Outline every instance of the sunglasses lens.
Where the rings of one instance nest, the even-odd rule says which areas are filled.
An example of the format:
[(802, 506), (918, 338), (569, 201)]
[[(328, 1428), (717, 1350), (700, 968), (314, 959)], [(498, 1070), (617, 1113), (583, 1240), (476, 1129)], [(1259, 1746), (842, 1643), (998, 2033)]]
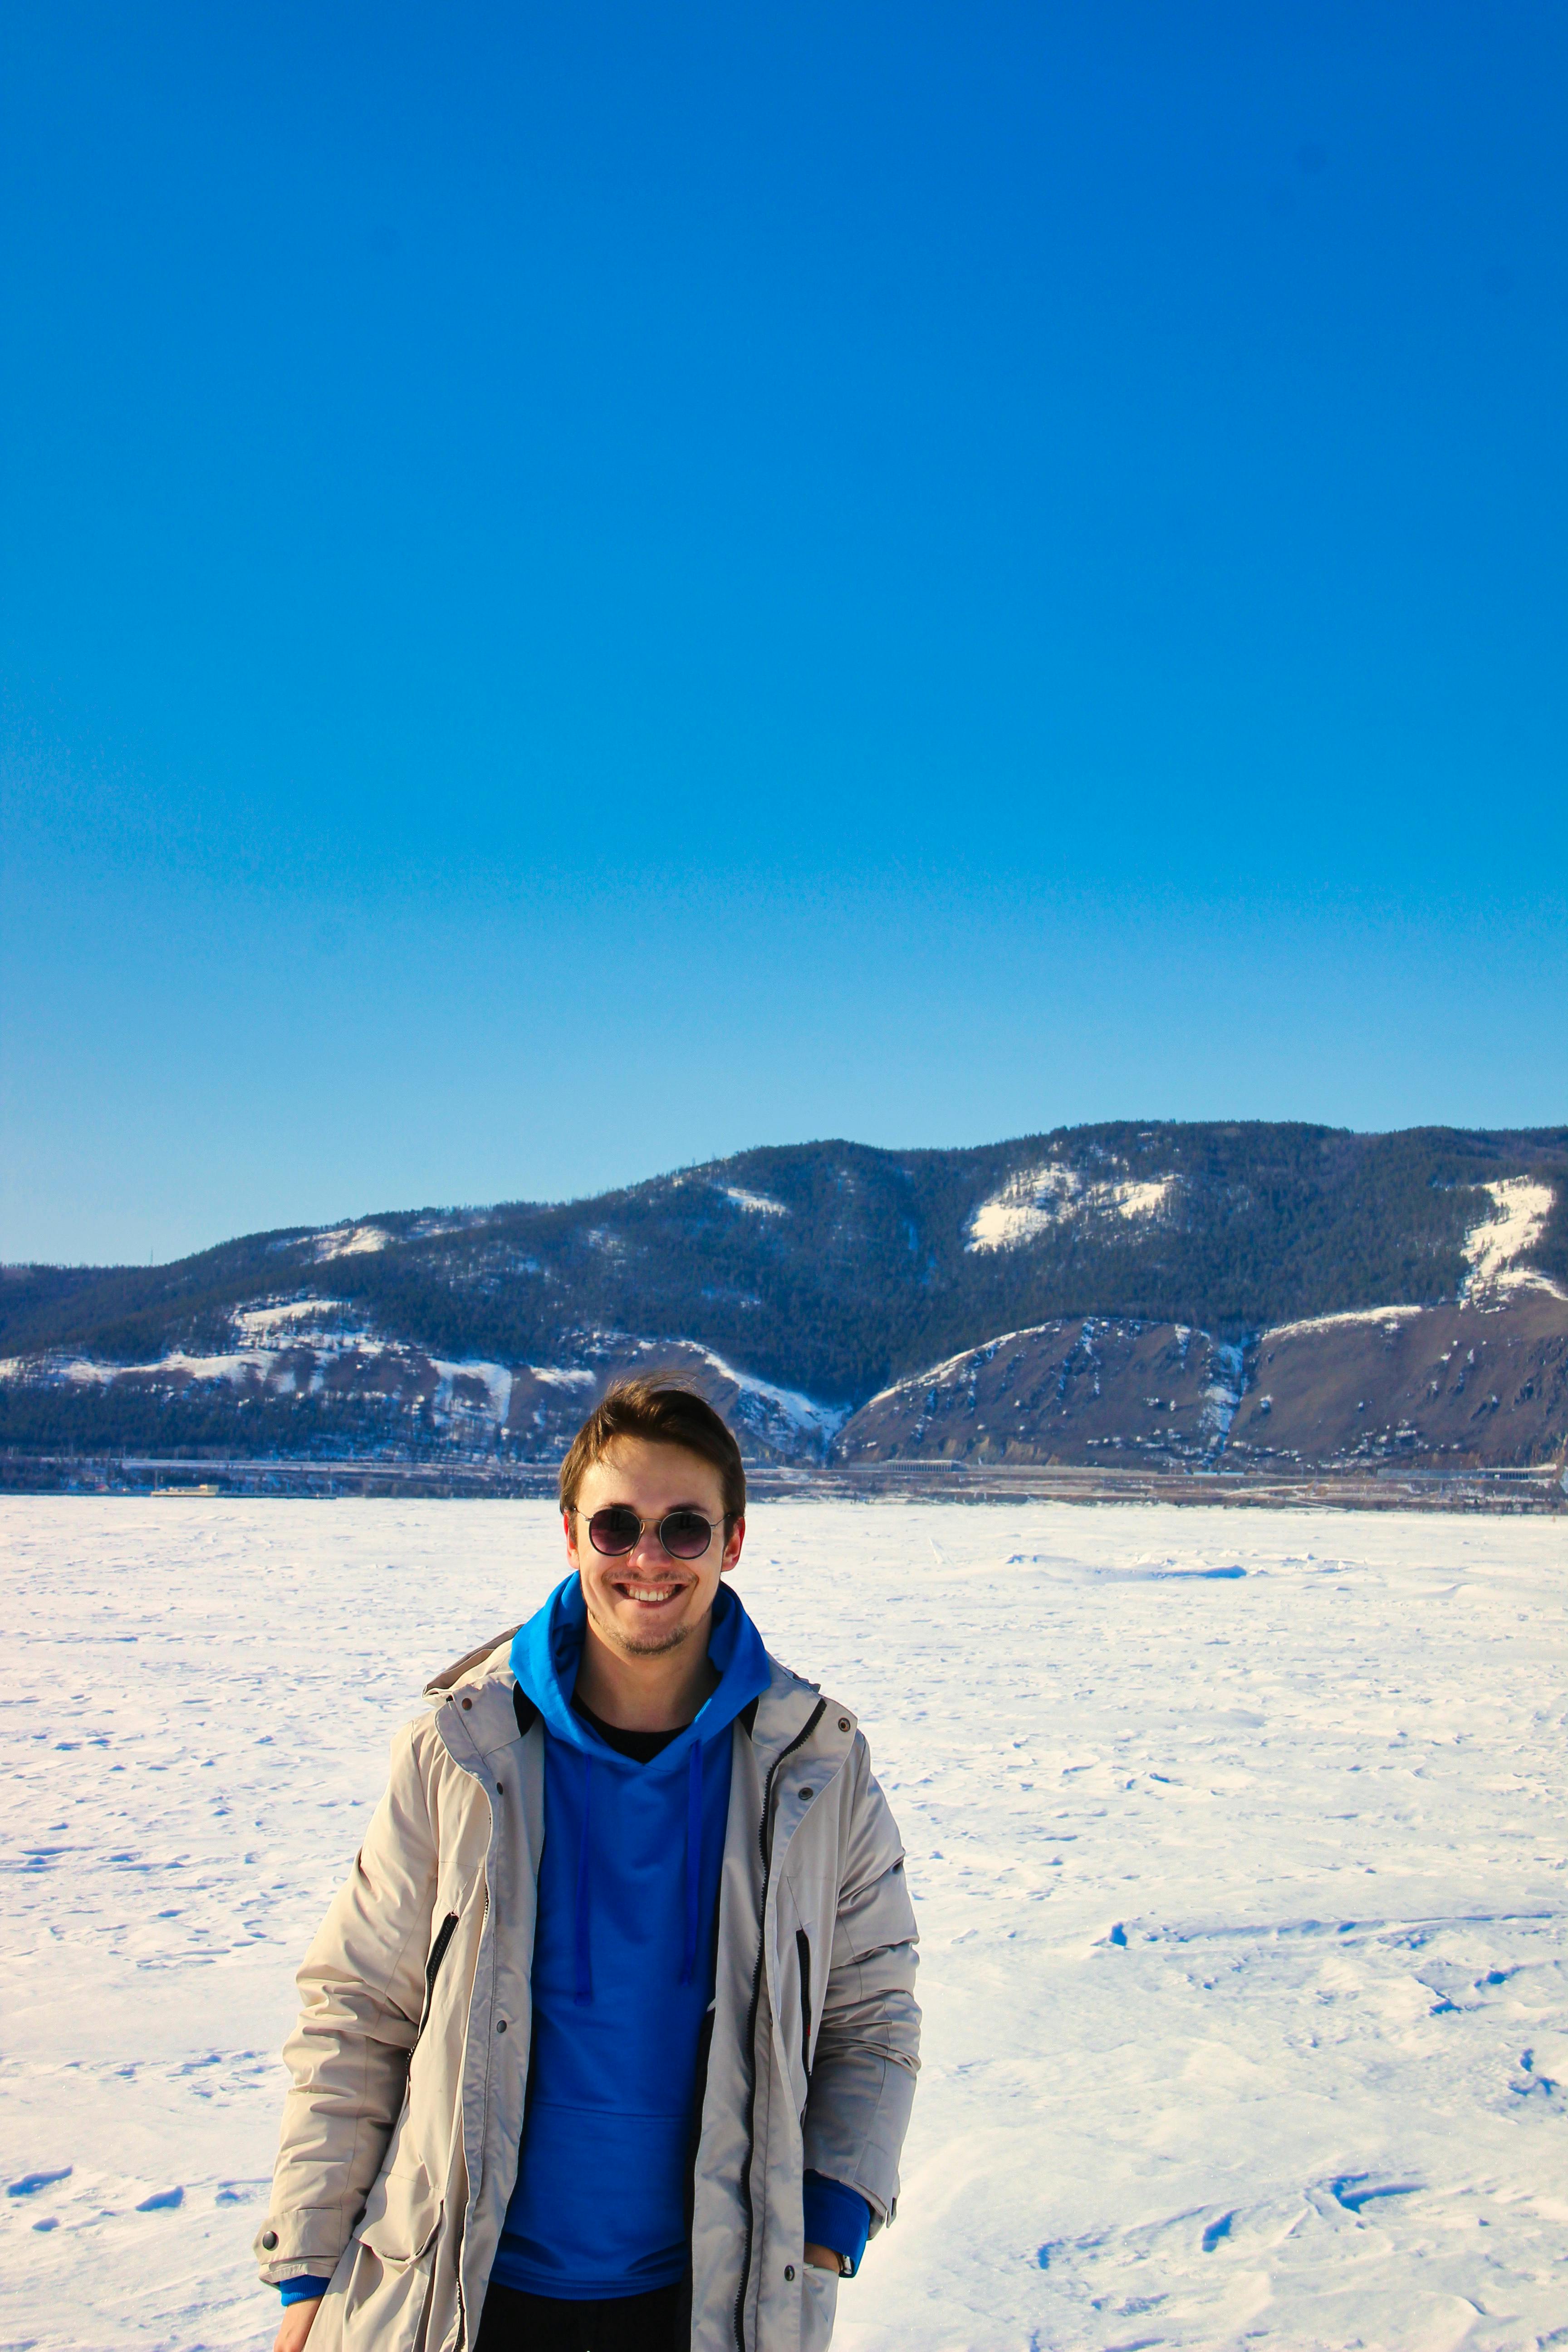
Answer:
[(641, 1531), (641, 1523), (637, 1514), (626, 1507), (608, 1507), (593, 1514), (588, 1522), (589, 1538), (594, 1549), (603, 1556), (613, 1557), (630, 1551), (637, 1543)]
[(663, 1548), (673, 1558), (689, 1560), (701, 1557), (708, 1549), (711, 1533), (710, 1522), (695, 1510), (681, 1510), (668, 1515), (660, 1524), (658, 1532)]

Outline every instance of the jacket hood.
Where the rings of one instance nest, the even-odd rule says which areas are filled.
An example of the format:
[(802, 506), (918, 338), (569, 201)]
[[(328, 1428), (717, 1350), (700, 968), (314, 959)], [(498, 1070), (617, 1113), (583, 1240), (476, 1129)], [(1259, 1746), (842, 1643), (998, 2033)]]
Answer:
[(710, 1742), (770, 1686), (772, 1664), (758, 1632), (731, 1588), (721, 1583), (714, 1597), (707, 1655), (721, 1679), (690, 1723), (649, 1764), (639, 1764), (610, 1748), (571, 1703), (586, 1627), (586, 1609), (579, 1577), (574, 1571), (557, 1587), (542, 1609), (516, 1632), (508, 1660), (521, 1687), (538, 1710), (548, 1733), (593, 1759), (627, 1776), (663, 1775), (683, 1768), (690, 1748)]

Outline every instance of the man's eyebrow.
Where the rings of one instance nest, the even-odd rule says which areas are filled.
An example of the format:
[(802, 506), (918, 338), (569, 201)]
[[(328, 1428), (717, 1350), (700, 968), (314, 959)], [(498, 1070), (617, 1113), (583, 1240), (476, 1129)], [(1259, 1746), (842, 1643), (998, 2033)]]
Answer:
[[(667, 1506), (656, 1516), (662, 1517), (682, 1510), (695, 1511), (706, 1517), (708, 1514), (706, 1505), (700, 1500), (679, 1500)], [(628, 1500), (615, 1499), (595, 1506), (595, 1509), (616, 1508), (627, 1508), (639, 1517), (645, 1516), (637, 1504)], [(721, 1512), (721, 1516), (731, 1516)]]

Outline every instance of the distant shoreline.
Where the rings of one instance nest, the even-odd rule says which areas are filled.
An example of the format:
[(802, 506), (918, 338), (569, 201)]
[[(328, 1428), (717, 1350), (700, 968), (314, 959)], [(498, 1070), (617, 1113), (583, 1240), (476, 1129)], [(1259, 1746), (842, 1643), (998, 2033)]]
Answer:
[[(749, 1465), (748, 1483), (753, 1501), (940, 1502), (953, 1505), (1055, 1503), (1430, 1512), (1497, 1515), (1568, 1515), (1568, 1468), (1315, 1471), (1288, 1477), (1255, 1472), (945, 1463), (916, 1460), (857, 1465)], [(553, 1500), (556, 1465), (346, 1458), (334, 1460), (199, 1459), (178, 1456), (14, 1455), (0, 1458), (0, 1495), (225, 1498)]]

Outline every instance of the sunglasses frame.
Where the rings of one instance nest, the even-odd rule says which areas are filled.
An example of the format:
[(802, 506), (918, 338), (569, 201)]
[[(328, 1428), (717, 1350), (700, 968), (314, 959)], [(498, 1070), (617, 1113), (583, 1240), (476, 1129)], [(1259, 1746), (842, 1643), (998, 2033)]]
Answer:
[[(601, 1511), (587, 1515), (575, 1506), (569, 1507), (573, 1518), (586, 1518), (590, 1544), (599, 1557), (618, 1559), (631, 1555), (651, 1527), (668, 1557), (689, 1565), (706, 1557), (711, 1547), (712, 1534), (718, 1528), (728, 1528), (737, 1515), (725, 1513), (718, 1520), (710, 1521), (693, 1507), (683, 1507), (665, 1514), (658, 1522), (645, 1521), (628, 1505), (601, 1507)], [(593, 1520), (612, 1511), (623, 1511), (637, 1522), (637, 1533), (625, 1548), (609, 1551), (594, 1538)], [(670, 1520), (678, 1518), (700, 1519), (709, 1531), (707, 1541), (700, 1552), (684, 1554), (672, 1550), (662, 1532)]]

